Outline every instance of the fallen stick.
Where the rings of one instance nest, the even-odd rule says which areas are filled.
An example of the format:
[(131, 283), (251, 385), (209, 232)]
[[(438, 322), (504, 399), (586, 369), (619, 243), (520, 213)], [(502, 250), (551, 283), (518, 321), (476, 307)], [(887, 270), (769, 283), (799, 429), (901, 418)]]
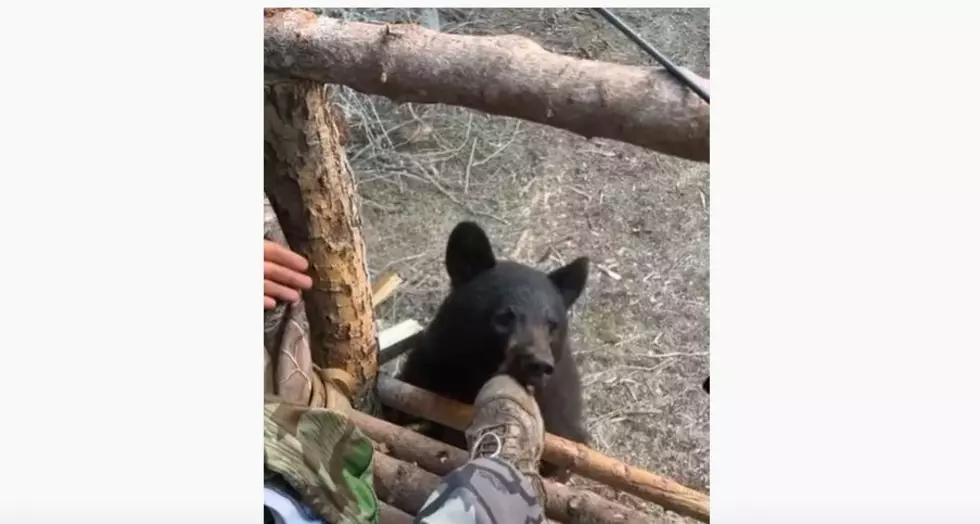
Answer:
[[(655, 503), (678, 514), (691, 517), (703, 522), (709, 522), (709, 499), (707, 495), (682, 485), (674, 481), (603, 455), (588, 447), (548, 433), (545, 437), (543, 459), (560, 467), (566, 467), (581, 475)], [(464, 430), (472, 419), (473, 407), (442, 397), (388, 376), (380, 376), (377, 382), (377, 392), (382, 403), (398, 410), (459, 430)]]
[[(386, 446), (385, 453), (403, 461), (416, 464), (422, 468), (441, 477), (465, 463), (469, 458), (467, 452), (383, 420), (378, 419), (361, 412), (353, 412), (352, 419), (366, 436)], [(547, 494), (546, 513), (549, 518), (564, 522), (584, 522), (638, 524), (650, 524), (650, 517), (603, 498), (591, 492), (576, 489), (544, 479), (544, 486)]]
[[(548, 52), (532, 40), (514, 35), (476, 36), (445, 34), (412, 24), (372, 24), (320, 17), (305, 9), (266, 9), (264, 50), (265, 70), (270, 78), (291, 78), (343, 85), (363, 93), (385, 96), (397, 102), (438, 103), (462, 106), (493, 114), (519, 118), (569, 130), (587, 138), (602, 137), (623, 141), (670, 155), (706, 162), (709, 158), (709, 105), (680, 83), (666, 69), (632, 66), (579, 59)], [(701, 84), (708, 82), (702, 78), (695, 78)]]

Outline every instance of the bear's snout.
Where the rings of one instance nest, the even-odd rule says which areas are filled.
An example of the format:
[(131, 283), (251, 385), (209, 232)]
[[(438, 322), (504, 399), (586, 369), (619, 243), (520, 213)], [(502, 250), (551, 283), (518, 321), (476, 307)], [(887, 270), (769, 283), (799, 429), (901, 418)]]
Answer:
[(538, 376), (549, 377), (554, 372), (554, 365), (550, 362), (545, 361), (537, 358), (530, 358), (524, 364), (525, 372), (530, 376)]
[(554, 360), (549, 351), (519, 350), (512, 361), (510, 373), (517, 381), (526, 386), (532, 386), (538, 389), (543, 388), (554, 372), (555, 366)]

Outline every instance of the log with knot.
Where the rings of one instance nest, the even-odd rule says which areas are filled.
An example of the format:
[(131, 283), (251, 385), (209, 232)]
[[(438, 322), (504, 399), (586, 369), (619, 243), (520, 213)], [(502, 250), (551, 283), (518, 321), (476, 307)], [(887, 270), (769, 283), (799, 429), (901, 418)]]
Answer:
[[(363, 93), (385, 96), (399, 102), (438, 103), (462, 106), (493, 114), (519, 118), (568, 130), (588, 138), (599, 137), (614, 139), (678, 157), (705, 162), (709, 160), (709, 106), (664, 69), (623, 65), (574, 58), (549, 52), (531, 40), (516, 35), (472, 36), (441, 33), (412, 24), (377, 24), (345, 21), (319, 16), (305, 9), (266, 9), (264, 57), (267, 78), (291, 78), (343, 85)], [(708, 81), (691, 74), (706, 90)]]

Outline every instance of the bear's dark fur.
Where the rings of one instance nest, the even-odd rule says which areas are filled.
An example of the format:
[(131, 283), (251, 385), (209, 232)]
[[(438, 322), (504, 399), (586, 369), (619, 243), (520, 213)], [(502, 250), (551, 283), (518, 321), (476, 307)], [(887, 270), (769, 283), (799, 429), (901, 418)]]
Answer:
[[(569, 347), (567, 311), (579, 297), (586, 283), (589, 261), (585, 256), (547, 274), (519, 263), (497, 260), (485, 232), (474, 222), (461, 222), (454, 228), (447, 243), (446, 264), (452, 288), (427, 328), (417, 348), (409, 354), (399, 378), (407, 383), (471, 405), (479, 390), (494, 374), (505, 371), (523, 384), (532, 386), (543, 416), (546, 431), (588, 445), (588, 435), (582, 427), (582, 406), (580, 377)], [(425, 434), (466, 450), (463, 433), (433, 424)], [(546, 476), (563, 476), (566, 472), (545, 463), (540, 471)]]

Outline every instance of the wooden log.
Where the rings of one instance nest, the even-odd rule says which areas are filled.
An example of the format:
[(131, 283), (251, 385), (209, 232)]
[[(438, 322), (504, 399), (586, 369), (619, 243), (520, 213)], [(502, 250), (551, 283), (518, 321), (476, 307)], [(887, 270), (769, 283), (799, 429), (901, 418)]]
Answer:
[[(560, 467), (565, 467), (581, 475), (655, 503), (667, 509), (703, 522), (709, 522), (709, 497), (705, 494), (682, 485), (674, 481), (603, 455), (588, 447), (549, 433), (545, 435), (543, 459)], [(380, 377), (377, 384), (377, 391), (381, 402), (390, 407), (461, 431), (466, 429), (473, 416), (472, 406), (444, 398), (391, 377)]]
[[(351, 417), (365, 435), (375, 441), (384, 443), (387, 454), (405, 462), (414, 464), (441, 477), (465, 463), (470, 455), (465, 451), (360, 412), (354, 412)], [(576, 489), (545, 479), (544, 485), (547, 496), (546, 505), (547, 516), (560, 522), (577, 522), (647, 524), (651, 522), (650, 517), (603, 498), (591, 492)]]
[[(666, 69), (631, 66), (579, 59), (548, 52), (532, 40), (514, 35), (476, 36), (445, 34), (411, 24), (369, 24), (318, 16), (304, 9), (267, 9), (265, 23), (265, 69), (268, 77), (306, 78), (324, 83), (345, 85), (360, 92), (384, 96), (399, 102), (440, 103), (467, 107), (493, 114), (514, 117), (562, 128), (587, 137), (603, 137), (627, 142), (670, 155), (706, 162), (709, 158), (709, 105), (675, 79)], [(689, 73), (702, 86), (708, 81)]]
[(413, 516), (391, 505), (381, 502), (380, 505), (380, 513), (379, 524), (412, 524), (414, 519)]
[(357, 197), (353, 179), (344, 162), (341, 133), (342, 117), (329, 101), (329, 89), (312, 80), (271, 84), (265, 87), (265, 190), (277, 214), (290, 246), (307, 257), (310, 263), (313, 288), (304, 295), (310, 324), (312, 360), (320, 367), (342, 369), (354, 377), (359, 388), (372, 385), (378, 370), (378, 353), (373, 311)]
[(374, 487), (380, 500), (410, 514), (416, 515), (428, 498), (438, 485), (440, 478), (434, 474), (405, 462), (401, 461), (382, 453), (374, 453)]

